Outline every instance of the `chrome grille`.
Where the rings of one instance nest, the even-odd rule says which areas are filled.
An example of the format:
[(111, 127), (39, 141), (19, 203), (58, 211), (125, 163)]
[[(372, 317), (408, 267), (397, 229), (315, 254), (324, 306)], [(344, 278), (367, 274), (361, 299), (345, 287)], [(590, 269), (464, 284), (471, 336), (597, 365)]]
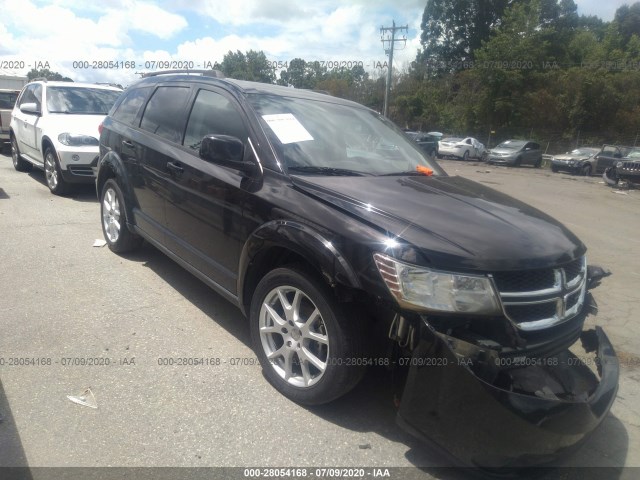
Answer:
[(584, 302), (586, 291), (586, 258), (583, 257), (570, 263), (553, 268), (514, 272), (497, 272), (491, 275), (500, 296), (505, 315), (520, 329), (530, 331), (546, 328), (567, 321), (579, 313)]
[(624, 172), (625, 173), (631, 173), (640, 174), (640, 162), (627, 161), (622, 163), (620, 170)]

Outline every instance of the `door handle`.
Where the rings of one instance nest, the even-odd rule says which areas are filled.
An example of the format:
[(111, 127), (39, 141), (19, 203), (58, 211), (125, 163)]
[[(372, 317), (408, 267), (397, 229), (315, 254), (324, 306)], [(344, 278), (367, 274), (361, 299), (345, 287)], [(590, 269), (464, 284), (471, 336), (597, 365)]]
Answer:
[(179, 162), (167, 162), (166, 167), (169, 171), (173, 173), (182, 174), (184, 171), (183, 167), (181, 166)]
[(130, 141), (126, 140), (123, 140), (122, 143), (122, 145), (132, 149), (134, 148), (134, 144)]

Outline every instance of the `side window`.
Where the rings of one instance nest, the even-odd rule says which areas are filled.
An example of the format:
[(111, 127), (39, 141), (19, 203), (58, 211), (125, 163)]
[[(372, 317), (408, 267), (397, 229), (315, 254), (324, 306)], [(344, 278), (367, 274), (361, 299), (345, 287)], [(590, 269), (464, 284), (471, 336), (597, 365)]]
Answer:
[(145, 88), (139, 88), (131, 90), (125, 93), (124, 97), (113, 114), (112, 117), (117, 120), (130, 125), (134, 125), (134, 122), (137, 117), (139, 111), (147, 97), (150, 87)]
[(218, 93), (207, 90), (200, 90), (197, 96), (190, 115), (188, 122), (184, 141), (184, 145), (194, 150), (198, 151), (203, 137), (209, 134), (218, 134), (234, 136), (244, 142), (248, 135), (241, 116), (230, 100)]
[(28, 85), (20, 99), (20, 106), (26, 103), (35, 103), (39, 109), (41, 108), (42, 100), (42, 86), (39, 84)]
[(171, 87), (158, 87), (147, 104), (143, 114), (140, 126), (141, 128), (168, 140), (177, 143), (181, 142), (184, 125), (184, 116), (182, 115), (190, 90), (188, 87)]
[(472, 143), (471, 139), (470, 138), (466, 140), (466, 144), (467, 144), (471, 145)]

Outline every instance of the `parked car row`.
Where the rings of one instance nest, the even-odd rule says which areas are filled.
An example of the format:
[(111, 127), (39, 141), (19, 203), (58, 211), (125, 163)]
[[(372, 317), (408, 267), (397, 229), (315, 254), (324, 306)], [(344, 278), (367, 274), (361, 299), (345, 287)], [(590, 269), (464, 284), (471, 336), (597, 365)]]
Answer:
[(565, 171), (574, 174), (588, 176), (594, 174), (601, 175), (608, 184), (615, 185), (621, 180), (633, 183), (640, 183), (640, 147), (632, 147), (616, 145), (605, 145), (600, 148), (596, 147), (581, 147), (565, 154), (554, 156), (551, 161), (551, 168), (553, 172)]
[(99, 126), (121, 93), (122, 89), (104, 85), (67, 82), (53, 82), (42, 80), (31, 82), (25, 86), (16, 101), (11, 115), (10, 132), (11, 151), (14, 168), (19, 171), (29, 171), (34, 167), (45, 170), (46, 183), (53, 194), (63, 194), (69, 191), (71, 185), (75, 183), (94, 183), (99, 150)]
[[(145, 239), (239, 308), (248, 318), (252, 344), (268, 381), (288, 399), (308, 406), (330, 402), (354, 388), (370, 365), (384, 366), (396, 370), (399, 424), (417, 437), (430, 440), (468, 466), (493, 468), (525, 466), (549, 461), (583, 442), (606, 417), (617, 392), (619, 365), (613, 348), (601, 327), (584, 329), (586, 320), (594, 311), (591, 291), (607, 273), (587, 264), (586, 247), (572, 232), (546, 214), (486, 186), (455, 176), (449, 177), (427, 151), (377, 113), (357, 103), (306, 90), (223, 78), (219, 75), (158, 74), (141, 79), (121, 94), (117, 89), (35, 82), (22, 91), (12, 123), (14, 168), (43, 165), (52, 192), (81, 164), (88, 179), (95, 162), (101, 226), (109, 249), (118, 254), (134, 250)], [(490, 157), (515, 164), (538, 163), (538, 144), (510, 141)], [(597, 373), (572, 352), (592, 352), (599, 365)]]

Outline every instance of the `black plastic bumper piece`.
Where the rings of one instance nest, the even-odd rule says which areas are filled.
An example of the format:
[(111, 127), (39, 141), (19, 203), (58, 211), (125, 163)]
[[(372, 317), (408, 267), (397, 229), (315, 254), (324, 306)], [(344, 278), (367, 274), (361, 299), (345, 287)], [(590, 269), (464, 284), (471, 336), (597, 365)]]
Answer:
[(414, 352), (398, 415), (398, 423), (406, 430), (457, 461), (456, 466), (479, 467), (485, 469), (518, 468), (551, 463), (576, 449), (596, 428), (608, 413), (618, 389), (619, 364), (613, 348), (604, 332), (599, 328), (583, 332), (581, 339), (586, 351), (594, 351), (598, 374), (579, 358), (567, 351), (551, 358), (541, 359), (535, 364), (505, 370), (505, 375), (498, 375), (499, 380), (489, 382), (476, 375), (470, 366), (470, 359), (456, 355), (445, 339), (424, 326), (420, 342)]

